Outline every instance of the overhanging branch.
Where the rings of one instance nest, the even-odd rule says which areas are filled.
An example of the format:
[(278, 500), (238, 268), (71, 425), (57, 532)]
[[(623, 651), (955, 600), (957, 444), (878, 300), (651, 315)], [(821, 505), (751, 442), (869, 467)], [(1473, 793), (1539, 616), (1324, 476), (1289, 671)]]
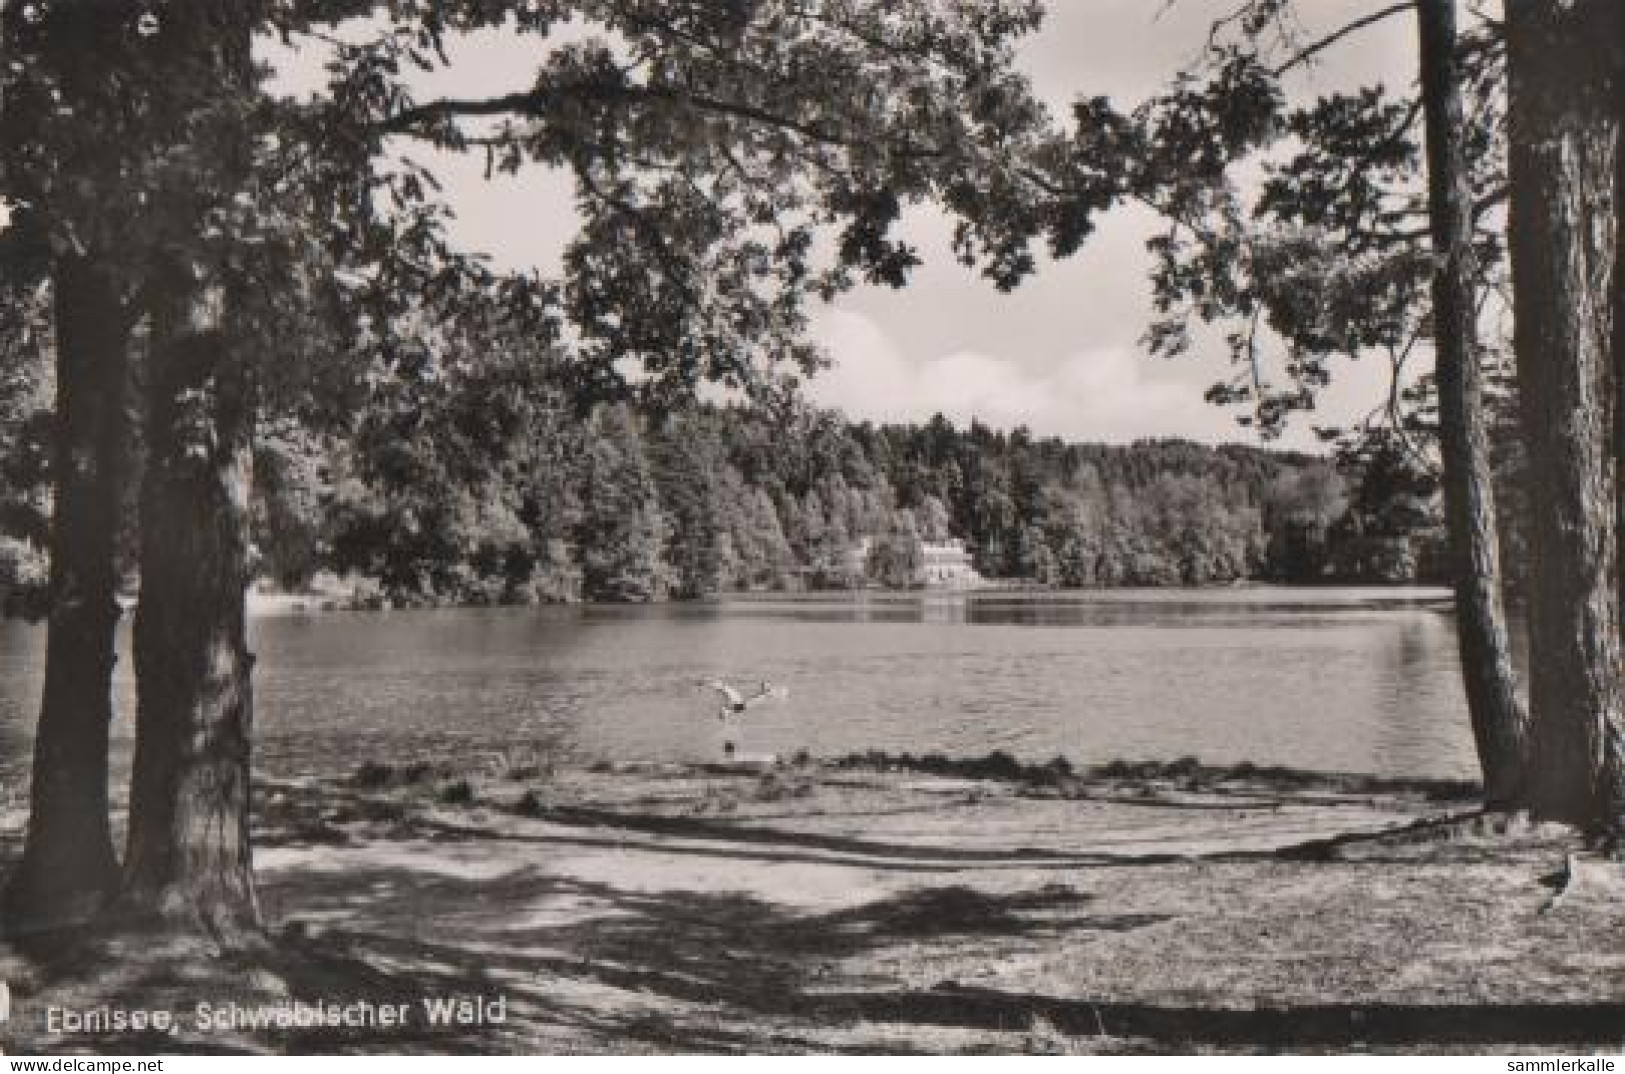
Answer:
[(1333, 32), (1302, 49), (1289, 59), (1272, 70), (1272, 76), (1279, 77), (1308, 61), (1345, 38), (1392, 16), (1414, 9), (1416, 5), (1415, 0), (1404, 0), (1350, 22)]
[[(559, 90), (539, 89), (482, 99), (444, 98), (403, 109), (380, 122), (375, 128), (380, 134), (421, 135), (424, 125), (465, 117), (517, 116), (537, 118), (566, 99), (601, 101), (606, 103), (688, 105), (702, 112), (745, 120), (790, 133), (822, 145), (848, 148), (870, 143), (871, 138), (835, 131), (751, 104), (688, 91), (642, 86), (612, 86), (597, 84)], [(917, 159), (942, 157), (942, 149), (901, 143), (888, 147), (896, 155)]]

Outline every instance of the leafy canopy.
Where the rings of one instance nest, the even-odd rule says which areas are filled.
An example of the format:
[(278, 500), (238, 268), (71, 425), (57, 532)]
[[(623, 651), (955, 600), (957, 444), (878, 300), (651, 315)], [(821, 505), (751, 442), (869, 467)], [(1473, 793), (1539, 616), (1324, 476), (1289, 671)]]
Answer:
[[(1408, 14), (1410, 4), (1385, 6), (1313, 40), (1304, 33), (1291, 0), (1248, 0), (1215, 25), (1203, 56), (1168, 89), (1126, 115), (1100, 99), (1078, 102), (1069, 150), (1047, 174), (1058, 198), (1075, 197), (1091, 208), (1104, 199), (1139, 202), (1157, 211), (1166, 226), (1149, 240), (1156, 318), (1145, 337), (1154, 354), (1179, 355), (1195, 345), (1198, 331), (1222, 337), (1236, 372), (1208, 390), (1210, 402), (1247, 408), (1240, 421), (1275, 436), (1295, 414), (1312, 410), (1340, 360), (1377, 360), (1391, 366), (1392, 393), (1366, 421), (1398, 432), (1401, 444), (1430, 431), (1427, 379), (1410, 376), (1406, 366), (1431, 331), (1429, 282), (1433, 268), (1427, 237), (1420, 101), (1413, 87), (1364, 86), (1301, 100), (1291, 79), (1325, 51), (1381, 19)], [(1502, 47), (1495, 25), (1482, 21), (1463, 36), (1470, 151), (1478, 222), (1478, 281), (1487, 302), (1505, 287), (1504, 245), (1498, 212), (1505, 190)], [(1361, 433), (1330, 428), (1318, 430), (1329, 440)]]
[[(364, 356), (357, 366), (387, 376), (410, 338), (454, 322), (475, 295), (495, 296), (527, 333), (563, 347), (583, 398), (635, 391), (657, 400), (685, 397), (703, 380), (760, 390), (820, 360), (804, 338), (806, 304), (866, 280), (900, 286), (920, 259), (895, 227), (909, 206), (934, 201), (956, 217), (959, 255), (1005, 287), (1034, 268), (1030, 246), (1055, 208), (1037, 194), (1028, 162), (1047, 142), (1047, 116), (1014, 66), (1015, 43), (1040, 23), (1036, 0), (912, 0), (889, 4), (793, 0), (247, 0), (202, 6), (196, 0), (10, 1), (3, 12), (7, 62), (0, 74), (0, 191), (36, 255), (86, 249), (122, 262), (135, 294), (156, 250), (178, 251), (250, 281), (257, 324), (278, 343), (264, 356), (268, 384), (296, 384), (334, 350)], [(412, 159), (413, 147), (481, 156), (491, 174), (541, 166), (570, 174), (581, 222), (559, 279), (500, 274), (446, 238), (449, 211), (433, 170)], [(536, 44), (533, 70), (509, 91), (478, 100), (423, 96), (426, 76), (449, 69), (456, 40), (493, 29)], [(225, 41), (245, 31), (269, 47), (326, 50), (326, 84), (311, 96), (276, 95), (262, 69), (246, 87), (222, 86), (208, 34)], [(246, 186), (223, 188), (214, 162), (248, 130), (253, 160)], [(193, 69), (174, 65), (177, 36), (201, 59)]]

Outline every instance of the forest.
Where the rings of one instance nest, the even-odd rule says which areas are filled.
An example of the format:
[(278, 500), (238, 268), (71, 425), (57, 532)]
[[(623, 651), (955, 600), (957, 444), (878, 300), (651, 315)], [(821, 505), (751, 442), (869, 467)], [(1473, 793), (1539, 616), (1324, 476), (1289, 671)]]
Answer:
[[(394, 606), (690, 599), (735, 591), (920, 586), (923, 542), (965, 540), (977, 572), (990, 581), (1064, 587), (1205, 585), (1239, 582), (1396, 584), (1441, 581), (1443, 533), (1435, 478), (1392, 443), (1344, 461), (1235, 444), (1215, 448), (1180, 440), (1143, 441), (1127, 446), (1086, 445), (972, 425), (962, 431), (940, 416), (922, 425), (863, 425), (797, 403), (780, 408), (698, 405), (652, 416), (623, 404), (600, 404), (580, 421), (561, 390), (541, 383), (540, 361), (456, 361), (425, 354), (424, 383), (407, 406), (366, 406), (342, 433), (284, 421), (269, 428), (257, 449), (253, 544), (260, 581), (297, 593), (321, 571), (347, 578), (358, 606)], [(48, 573), (49, 414), (19, 404), (39, 396), (24, 383), (6, 414), (7, 471), (0, 525), (0, 604), (19, 615), (43, 606)], [(135, 575), (135, 549), (127, 539), (121, 555), (128, 580)]]

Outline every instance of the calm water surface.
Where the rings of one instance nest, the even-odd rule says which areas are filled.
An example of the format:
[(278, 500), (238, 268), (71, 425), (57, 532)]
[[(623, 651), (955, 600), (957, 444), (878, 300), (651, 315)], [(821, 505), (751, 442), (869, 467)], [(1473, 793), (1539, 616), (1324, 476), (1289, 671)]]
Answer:
[[(348, 769), (366, 758), (397, 759), (470, 749), (514, 749), (562, 760), (683, 760), (715, 757), (721, 740), (714, 698), (698, 681), (718, 675), (788, 686), (790, 699), (752, 711), (742, 736), (744, 750), (834, 755), (869, 749), (973, 755), (999, 748), (1034, 761), (1062, 753), (1077, 762), (1182, 756), (1418, 776), (1476, 776), (1445, 593), (1426, 590), (1258, 590), (750, 597), (703, 604), (296, 615), (256, 618), (259, 756), (271, 769)], [(23, 769), (42, 673), (43, 629), (0, 622), (0, 771), (13, 789)], [(120, 664), (116, 760), (126, 765), (134, 694), (127, 655)]]

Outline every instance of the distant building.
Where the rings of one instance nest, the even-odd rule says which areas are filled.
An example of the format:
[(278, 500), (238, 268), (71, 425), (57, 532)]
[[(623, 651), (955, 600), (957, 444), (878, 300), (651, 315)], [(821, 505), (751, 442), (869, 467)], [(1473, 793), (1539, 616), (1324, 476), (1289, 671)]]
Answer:
[(925, 584), (934, 587), (967, 587), (981, 584), (984, 580), (974, 567), (963, 540), (955, 538), (940, 542), (923, 542)]
[[(914, 586), (923, 585), (932, 588), (966, 588), (984, 584), (985, 580), (975, 569), (964, 541), (960, 539), (950, 539), (940, 542), (920, 541), (921, 562), (913, 582)], [(860, 579), (869, 573), (876, 540), (870, 536), (862, 536), (845, 551), (843, 565), (849, 575)]]

